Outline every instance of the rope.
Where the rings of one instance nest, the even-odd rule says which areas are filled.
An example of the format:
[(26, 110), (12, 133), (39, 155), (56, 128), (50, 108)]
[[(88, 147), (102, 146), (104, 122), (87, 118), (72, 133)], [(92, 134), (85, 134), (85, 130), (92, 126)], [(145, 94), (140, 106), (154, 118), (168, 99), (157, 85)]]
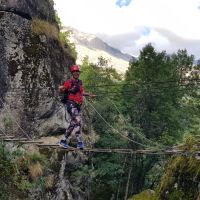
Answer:
[(122, 137), (126, 139), (127, 140), (128, 140), (136, 144), (140, 145), (144, 147), (151, 147), (148, 145), (146, 145), (139, 142), (137, 142), (133, 140), (122, 134), (116, 129), (106, 121), (103, 117), (96, 109), (90, 102), (86, 100), (93, 109), (100, 117), (107, 125)]
[[(140, 94), (141, 90), (142, 89), (131, 89), (133, 90), (125, 91), (125, 93), (121, 92), (123, 91), (113, 92), (109, 92), (108, 94), (108, 91), (98, 92), (98, 95), (96, 96), (105, 96), (103, 95), (112, 96), (124, 96), (128, 97), (133, 95), (133, 92), (135, 92), (135, 94)], [(176, 88), (174, 87), (167, 87), (163, 88), (152, 88), (148, 90), (150, 91), (152, 96), (157, 96), (159, 94), (164, 94), (159, 90), (163, 89), (167, 89), (165, 90), (172, 88)], [(176, 94), (180, 92), (191, 91), (198, 89), (200, 88), (198, 87), (199, 88), (195, 87), (197, 88), (191, 88), (177, 89), (173, 91), (169, 92), (172, 94)], [(157, 91), (155, 90), (150, 90), (153, 89), (158, 89)]]
[(141, 133), (136, 131), (134, 127), (129, 125), (129, 124), (125, 118), (121, 113), (115, 103), (108, 98), (107, 98), (112, 104), (116, 109), (118, 112), (121, 119), (122, 120), (128, 125), (132, 128), (134, 129), (134, 133), (135, 133), (142, 137), (142, 138), (150, 143), (154, 144), (155, 146), (162, 147), (166, 147), (163, 145), (161, 145), (147, 138), (142, 134)]
[[(135, 92), (135, 95), (138, 95), (141, 90), (137, 89), (133, 89), (129, 91), (125, 91), (127, 92), (125, 93), (119, 91), (117, 92), (109, 92), (108, 94), (108, 91), (103, 91), (99, 92), (98, 90), (98, 94), (97, 97), (101, 97), (106, 95), (107, 96), (113, 97), (117, 96), (117, 97), (119, 96), (128, 97), (133, 95), (133, 92)], [(192, 91), (200, 88), (198, 87), (199, 88), (195, 87), (197, 88), (190, 88), (178, 89), (176, 90), (171, 92), (171, 94), (184, 92), (185, 91)], [(159, 94), (163, 94), (162, 92), (153, 90), (152, 92), (151, 90), (151, 96), (157, 96)], [(21, 94), (22, 92), (20, 91), (8, 91), (6, 92), (11, 94), (13, 93), (17, 94)], [(155, 89), (164, 89), (175, 88), (173, 87), (168, 87), (164, 88), (152, 88)], [(47, 92), (48, 91), (42, 92), (44, 91), (40, 91), (40, 93), (46, 94)], [(29, 94), (29, 92), (23, 92), (23, 95), (24, 94)], [(20, 90), (25, 88), (15, 88), (18, 90), (18, 89)], [(43, 89), (45, 89), (44, 87)]]
[[(28, 139), (32, 139), (30, 137), (19, 124), (15, 119), (14, 121), (17, 125), (27, 137)], [(10, 116), (12, 117), (12, 114), (9, 110), (5, 105), (3, 101), (2, 101), (0, 97), (0, 100), (5, 109)]]
[[(120, 86), (135, 85), (137, 84), (142, 85), (146, 85), (155, 84), (160, 85), (158, 84), (173, 83), (180, 83), (184, 81), (189, 81), (187, 82), (195, 81), (199, 82), (200, 80), (200, 78), (195, 78), (193, 79), (189, 79), (173, 80), (162, 81), (152, 82), (154, 81), (150, 82), (140, 82), (136, 81), (133, 83), (121, 83), (111, 84), (107, 84), (91, 85), (85, 85), (85, 87), (93, 87), (91, 88), (100, 87), (113, 87)], [(180, 84), (179, 87), (180, 85), (184, 86), (185, 85)]]
[[(174, 88), (182, 86), (192, 86), (198, 84), (196, 83), (197, 81), (199, 85), (200, 81), (200, 80), (199, 78), (197, 79), (183, 79), (180, 81), (184, 81), (191, 82), (193, 83), (186, 83), (184, 84), (182, 83), (178, 85), (175, 85), (171, 86), (173, 85), (168, 86), (156, 87), (155, 86), (156, 85), (168, 83), (178, 82), (179, 83), (178, 81), (168, 81), (158, 82), (142, 83), (138, 82), (130, 83), (123, 83), (109, 84), (105, 85), (107, 84), (97, 85), (85, 85), (86, 88), (91, 88), (89, 87), (96, 88), (100, 87), (102, 88), (123, 86), (128, 86), (145, 85), (156, 84), (153, 86), (151, 85), (153, 88), (154, 89), (163, 89)], [(40, 90), (49, 88), (52, 89), (56, 89), (56, 88), (52, 86), (48, 86), (42, 87), (41, 86), (37, 88)], [(17, 88), (12, 88), (15, 89), (25, 89), (25, 87), (19, 87)], [(196, 81), (196, 82), (192, 82), (192, 81)], [(139, 89), (135, 89), (133, 90), (137, 90)], [(4, 88), (3, 86), (2, 88)]]
[(6, 136), (7, 135), (1, 127), (0, 126), (0, 131)]
[(70, 147), (66, 149), (61, 147), (57, 145), (53, 145), (47, 144), (48, 145), (42, 144), (41, 144), (36, 145), (40, 148), (48, 148), (50, 147), (66, 151), (79, 151), (86, 152), (103, 153), (113, 153), (126, 154), (143, 155), (171, 155), (175, 156), (196, 157), (200, 157), (200, 152), (198, 151), (190, 152), (182, 150), (183, 151), (172, 151), (174, 150), (166, 151), (159, 151), (147, 150), (143, 150), (125, 149), (92, 149), (88, 148), (81, 150), (78, 149), (73, 147)]

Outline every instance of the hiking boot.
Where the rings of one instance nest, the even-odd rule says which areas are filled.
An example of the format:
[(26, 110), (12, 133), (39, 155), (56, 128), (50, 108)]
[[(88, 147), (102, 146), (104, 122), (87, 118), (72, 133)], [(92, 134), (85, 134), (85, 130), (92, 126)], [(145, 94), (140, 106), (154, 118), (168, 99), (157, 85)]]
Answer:
[(78, 142), (77, 147), (79, 149), (84, 149), (84, 147), (85, 147), (83, 142)]
[(66, 141), (67, 140), (60, 140), (59, 145), (62, 146), (62, 147), (67, 149), (69, 147)]

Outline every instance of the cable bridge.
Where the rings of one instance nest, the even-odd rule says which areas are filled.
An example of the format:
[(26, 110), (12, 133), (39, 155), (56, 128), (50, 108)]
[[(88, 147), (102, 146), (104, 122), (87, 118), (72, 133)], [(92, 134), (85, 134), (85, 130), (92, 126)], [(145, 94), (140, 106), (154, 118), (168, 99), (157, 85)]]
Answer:
[(16, 138), (15, 136), (0, 134), (0, 138), (1, 142), (9, 142), (16, 143), (20, 145), (28, 144), (32, 144), (36, 146), (40, 149), (44, 149), (46, 148), (51, 149), (55, 149), (68, 152), (73, 151), (71, 152), (76, 152), (80, 151), (84, 153), (88, 152), (99, 153), (114, 153), (123, 154), (142, 155), (148, 155), (152, 156), (157, 155), (162, 155), (181, 156), (191, 156), (200, 159), (200, 135), (196, 135), (197, 140), (197, 144), (195, 144), (199, 150), (193, 151), (189, 151), (184, 149), (184, 146), (178, 145), (180, 146), (176, 146), (163, 150), (157, 149), (137, 149), (137, 150), (129, 148), (130, 149), (116, 148), (85, 148), (82, 150), (78, 149), (74, 147), (70, 147), (66, 149), (62, 147), (57, 144), (45, 144), (44, 142), (37, 140), (30, 140), (26, 138)]

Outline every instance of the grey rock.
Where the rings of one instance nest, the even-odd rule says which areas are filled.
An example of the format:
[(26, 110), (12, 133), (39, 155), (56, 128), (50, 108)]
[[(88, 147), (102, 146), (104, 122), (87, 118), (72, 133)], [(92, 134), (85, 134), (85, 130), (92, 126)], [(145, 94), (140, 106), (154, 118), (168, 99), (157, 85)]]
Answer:
[[(68, 78), (64, 74), (68, 74), (68, 67), (75, 63), (74, 58), (64, 52), (57, 38), (49, 36), (46, 34), (36, 34), (32, 29), (33, 18), (38, 18), (47, 21), (50, 25), (55, 25), (55, 14), (53, 8), (52, 1), (45, 0), (41, 1), (37, 0), (0, 0), (0, 131), (10, 135), (19, 136), (24, 136), (30, 138), (35, 138), (46, 135), (53, 135), (64, 132), (68, 123), (65, 118), (65, 109), (58, 99), (58, 86)], [(71, 199), (83, 200), (85, 194), (78, 187), (74, 187), (69, 178), (69, 172), (66, 173), (66, 169), (76, 170), (80, 165), (86, 159), (82, 153), (75, 155), (69, 153), (63, 155), (62, 151), (58, 153), (49, 152), (48, 155), (53, 169), (49, 172), (55, 184), (51, 190), (44, 191), (39, 186), (30, 191), (27, 199), (38, 199), (54, 200)], [(13, 143), (8, 147), (13, 149), (17, 146)]]
[(54, 5), (53, 0), (41, 0), (43, 1), (37, 0), (0, 0), (0, 11), (3, 11), (15, 13), (15, 14), (25, 18), (28, 19), (37, 18), (48, 21), (52, 23), (56, 24), (55, 17), (55, 15), (53, 5)]
[[(67, 78), (63, 75), (68, 71), (68, 67), (74, 63), (74, 60), (71, 56), (64, 53), (63, 49), (55, 38), (47, 37), (45, 34), (37, 35), (32, 32), (31, 25), (32, 21), (25, 18), (12, 12), (8, 12), (0, 11), (0, 94), (0, 121), (1, 129), (5, 129), (5, 125), (4, 121), (8, 119), (12, 121), (12, 130), (14, 134), (19, 134), (28, 136), (32, 138), (40, 135), (44, 135), (49, 132), (54, 132), (59, 128), (63, 128), (67, 126), (64, 117), (63, 108), (61, 113), (57, 113), (57, 111), (60, 107), (58, 96), (57, 87)], [(19, 1), (8, 1), (8, 5), (14, 5)], [(49, 13), (47, 17), (49, 19), (55, 15), (50, 13)], [(1, 1), (1, 6), (5, 4), (5, 1)], [(19, 2), (19, 6), (17, 3), (17, 8), (21, 8)]]

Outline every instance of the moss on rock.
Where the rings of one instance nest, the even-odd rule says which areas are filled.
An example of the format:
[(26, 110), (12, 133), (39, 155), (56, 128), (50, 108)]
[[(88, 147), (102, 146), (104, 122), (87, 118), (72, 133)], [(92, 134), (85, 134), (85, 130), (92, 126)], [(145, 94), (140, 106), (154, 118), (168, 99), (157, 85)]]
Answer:
[[(198, 195), (198, 186), (200, 179), (200, 160), (199, 160), (193, 156), (177, 156), (171, 158), (165, 171), (165, 174), (162, 176), (161, 181), (156, 191), (157, 197), (156, 199), (161, 200), (192, 200), (197, 199)], [(190, 151), (194, 151), (194, 146), (196, 151), (197, 145), (194, 140), (189, 139), (183, 147), (184, 150)]]
[(148, 190), (150, 189), (146, 190), (138, 194), (133, 196), (132, 198), (128, 199), (129, 200), (154, 200), (155, 198), (155, 192), (152, 190)]

